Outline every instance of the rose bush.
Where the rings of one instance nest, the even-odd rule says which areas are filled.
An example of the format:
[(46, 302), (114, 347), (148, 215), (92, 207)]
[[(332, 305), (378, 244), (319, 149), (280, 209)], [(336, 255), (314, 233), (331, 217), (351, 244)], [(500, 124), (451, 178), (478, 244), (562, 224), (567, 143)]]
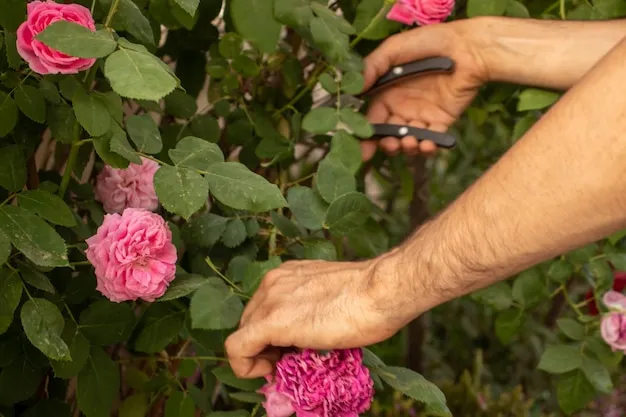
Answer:
[[(414, 197), (436, 213), (493, 163), (559, 96), (551, 92), (506, 86), (488, 86), (454, 129), (463, 145), (422, 162), (380, 155), (363, 164), (357, 142), (372, 133), (365, 117), (348, 108), (320, 109), (312, 107), (324, 93), (358, 93), (362, 87), (362, 58), (386, 37), (411, 25), (435, 24), (447, 19), (490, 14), (524, 17), (588, 19), (618, 17), (626, 13), (615, 1), (557, 2), (547, 8), (541, 1), (468, 0), (455, 3), (449, 0), (266, 0), (108, 0), (44, 1), (0, 0), (0, 416), (192, 416), (235, 417), (271, 415), (350, 416), (377, 412), (401, 392), (412, 399), (410, 412), (425, 416), (469, 415), (462, 404), (489, 410), (485, 398), (469, 389), (449, 403), (438, 386), (405, 365), (398, 342), (420, 339), (408, 349), (423, 362), (423, 374), (443, 387), (475, 362), (472, 346), (485, 350), (484, 374), (503, 393), (513, 384), (521, 384), (535, 405), (534, 413), (563, 411), (572, 414), (613, 389), (621, 368), (622, 330), (622, 313), (601, 301), (614, 285), (613, 270), (626, 270), (625, 233), (585, 247), (426, 314), (427, 329), (406, 332), (370, 350), (286, 353), (270, 381), (237, 379), (224, 358), (223, 340), (237, 325), (244, 306), (266, 272), (288, 259), (352, 259), (376, 257), (410, 233), (408, 209)], [(432, 199), (423, 200), (414, 165), (430, 174)], [(531, 406), (515, 407), (502, 399), (499, 409), (519, 409), (527, 417)], [(598, 307), (598, 316), (584, 313), (592, 299)], [(369, 409), (374, 392), (377, 406)]]

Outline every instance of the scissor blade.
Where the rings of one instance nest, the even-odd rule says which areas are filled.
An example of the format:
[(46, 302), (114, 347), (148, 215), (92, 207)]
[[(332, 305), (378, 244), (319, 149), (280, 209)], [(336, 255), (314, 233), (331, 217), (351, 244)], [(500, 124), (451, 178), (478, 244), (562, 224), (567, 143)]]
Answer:
[(336, 107), (338, 104), (342, 107), (351, 107), (358, 110), (363, 106), (364, 100), (358, 98), (352, 95), (344, 94), (338, 95), (340, 96), (330, 94), (326, 97), (325, 97), (316, 103), (314, 107)]

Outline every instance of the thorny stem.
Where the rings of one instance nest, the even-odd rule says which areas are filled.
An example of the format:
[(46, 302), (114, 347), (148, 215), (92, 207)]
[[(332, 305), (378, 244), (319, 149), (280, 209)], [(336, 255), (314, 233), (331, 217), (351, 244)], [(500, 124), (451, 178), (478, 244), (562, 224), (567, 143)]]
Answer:
[(76, 123), (74, 127), (75, 131), (74, 132), (75, 136), (73, 142), (71, 146), (70, 151), (63, 176), (57, 193), (59, 197), (63, 198), (68, 187), (75, 164), (76, 165), (79, 149), (82, 144), (80, 140), (80, 127)]

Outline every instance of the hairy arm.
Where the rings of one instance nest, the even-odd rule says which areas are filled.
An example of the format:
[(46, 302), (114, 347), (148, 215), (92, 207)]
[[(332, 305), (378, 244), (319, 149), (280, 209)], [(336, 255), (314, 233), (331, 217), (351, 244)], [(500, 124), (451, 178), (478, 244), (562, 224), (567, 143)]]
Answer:
[[(487, 77), (489, 81), (499, 81), (562, 90), (568, 89), (581, 79), (586, 73), (626, 35), (626, 19), (603, 21), (564, 21), (525, 19), (498, 17), (477, 18), (479, 31), (474, 27), (470, 29), (476, 38), (477, 49), (483, 59), (488, 73)], [(471, 25), (466, 25), (469, 30)]]
[(446, 301), (492, 284), (550, 258), (604, 237), (626, 226), (626, 93), (623, 81), (626, 73), (626, 38), (603, 58), (518, 142), (498, 162), (442, 213), (423, 227), (405, 244), (381, 258), (376, 276), (383, 280), (387, 274), (411, 274), (403, 281), (411, 282), (413, 298), (403, 300), (413, 316)]

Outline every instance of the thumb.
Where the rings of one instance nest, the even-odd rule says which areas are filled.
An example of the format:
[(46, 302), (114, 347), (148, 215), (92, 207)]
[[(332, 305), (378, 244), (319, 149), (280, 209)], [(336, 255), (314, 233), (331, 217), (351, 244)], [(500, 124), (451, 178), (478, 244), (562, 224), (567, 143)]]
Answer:
[(229, 362), (234, 373), (241, 378), (254, 378), (266, 375), (271, 373), (273, 368), (273, 362), (261, 354), (270, 344), (270, 326), (267, 320), (259, 323), (243, 326), (229, 336), (225, 342), (225, 348)]
[(394, 35), (387, 39), (377, 48), (365, 58), (364, 81), (365, 79), (364, 91), (366, 91), (382, 76), (386, 73), (394, 66), (403, 64), (417, 60), (440, 55), (444, 55), (449, 46), (448, 38), (445, 34), (447, 22), (438, 25), (422, 27), (414, 29)]

